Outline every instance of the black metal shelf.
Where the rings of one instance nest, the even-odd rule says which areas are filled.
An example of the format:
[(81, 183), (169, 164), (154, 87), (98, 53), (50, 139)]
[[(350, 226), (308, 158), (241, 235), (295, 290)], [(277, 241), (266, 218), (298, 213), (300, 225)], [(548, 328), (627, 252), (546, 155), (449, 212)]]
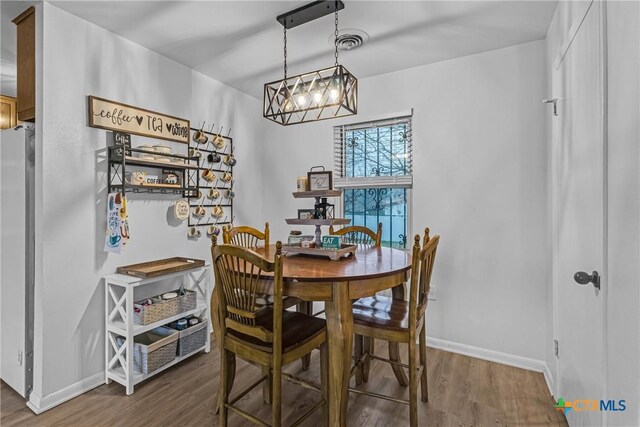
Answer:
[(129, 156), (125, 156), (124, 161), (121, 156), (113, 156), (109, 158), (109, 161), (119, 163), (125, 163), (128, 165), (150, 167), (166, 169), (199, 169), (196, 165), (181, 163), (166, 162), (162, 162), (151, 160), (147, 160)]
[[(197, 206), (207, 207), (213, 207), (217, 206), (224, 207), (232, 207), (232, 204), (197, 204)], [(197, 207), (196, 206), (192, 206), (195, 207)]]
[(109, 192), (112, 192), (112, 190), (120, 190), (124, 187), (125, 190), (129, 190), (134, 193), (161, 194), (180, 194), (186, 197), (191, 197), (185, 193), (191, 193), (195, 192), (197, 194), (198, 189), (195, 187), (174, 187), (151, 185), (137, 185), (125, 183), (124, 186), (120, 184), (109, 185)]

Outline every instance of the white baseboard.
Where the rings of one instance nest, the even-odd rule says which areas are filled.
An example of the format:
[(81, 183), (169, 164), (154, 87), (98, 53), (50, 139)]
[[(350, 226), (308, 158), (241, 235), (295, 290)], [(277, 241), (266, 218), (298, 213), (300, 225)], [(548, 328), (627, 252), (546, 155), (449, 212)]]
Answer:
[(502, 364), (532, 371), (544, 373), (548, 369), (547, 364), (543, 361), (496, 351), (468, 345), (449, 341), (437, 338), (427, 337), (427, 345), (431, 347), (448, 351), (472, 357)]
[(45, 396), (40, 396), (33, 392), (30, 395), (27, 405), (35, 414), (39, 414), (78, 396), (88, 391), (105, 383), (105, 376), (104, 372), (100, 372), (53, 393)]
[[(431, 337), (427, 337), (427, 346), (480, 359), (541, 373), (543, 374), (550, 393), (554, 396), (554, 379), (549, 366), (543, 361), (468, 345)], [(34, 413), (39, 414), (105, 383), (104, 372), (100, 372), (49, 395), (42, 397), (32, 391), (27, 405)]]

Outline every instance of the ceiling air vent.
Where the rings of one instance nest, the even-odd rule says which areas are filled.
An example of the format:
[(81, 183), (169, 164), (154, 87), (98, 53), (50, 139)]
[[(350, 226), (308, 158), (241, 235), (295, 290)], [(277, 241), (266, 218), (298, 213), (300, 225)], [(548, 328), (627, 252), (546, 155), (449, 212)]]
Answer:
[[(340, 31), (337, 41), (338, 45), (338, 49), (345, 51), (352, 50), (360, 47), (369, 40), (368, 34), (363, 31), (355, 29), (347, 29)], [(332, 45), (334, 44), (334, 35), (330, 35), (328, 42)]]

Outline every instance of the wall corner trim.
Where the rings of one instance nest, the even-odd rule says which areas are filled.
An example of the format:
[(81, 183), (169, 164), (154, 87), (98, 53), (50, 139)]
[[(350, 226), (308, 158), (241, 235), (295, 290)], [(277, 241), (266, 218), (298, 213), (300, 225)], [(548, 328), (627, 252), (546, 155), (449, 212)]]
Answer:
[(554, 400), (556, 396), (555, 389), (555, 382), (554, 377), (549, 365), (545, 363), (545, 367), (543, 373), (546, 383), (550, 393), (554, 398)]
[(40, 414), (50, 409), (89, 391), (105, 383), (105, 373), (102, 371), (75, 383), (51, 394), (44, 396), (37, 395), (35, 392), (31, 392), (27, 406), (36, 414)]

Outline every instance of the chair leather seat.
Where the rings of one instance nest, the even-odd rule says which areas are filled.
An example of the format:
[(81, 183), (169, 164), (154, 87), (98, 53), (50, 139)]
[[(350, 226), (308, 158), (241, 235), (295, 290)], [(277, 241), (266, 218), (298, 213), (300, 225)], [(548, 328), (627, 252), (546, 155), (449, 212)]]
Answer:
[[(283, 354), (294, 349), (300, 345), (305, 343), (324, 331), (326, 327), (326, 320), (295, 312), (287, 311), (283, 311), (282, 316), (282, 332)], [(263, 342), (259, 339), (239, 332), (229, 328), (227, 333), (263, 351), (272, 352), (272, 343)], [(273, 309), (270, 307), (266, 307), (257, 312), (256, 325), (262, 327), (273, 333)]]
[(353, 304), (353, 317), (354, 323), (362, 325), (400, 331), (407, 331), (409, 327), (409, 302), (402, 300), (395, 300), (391, 298), (379, 295), (358, 299)]

